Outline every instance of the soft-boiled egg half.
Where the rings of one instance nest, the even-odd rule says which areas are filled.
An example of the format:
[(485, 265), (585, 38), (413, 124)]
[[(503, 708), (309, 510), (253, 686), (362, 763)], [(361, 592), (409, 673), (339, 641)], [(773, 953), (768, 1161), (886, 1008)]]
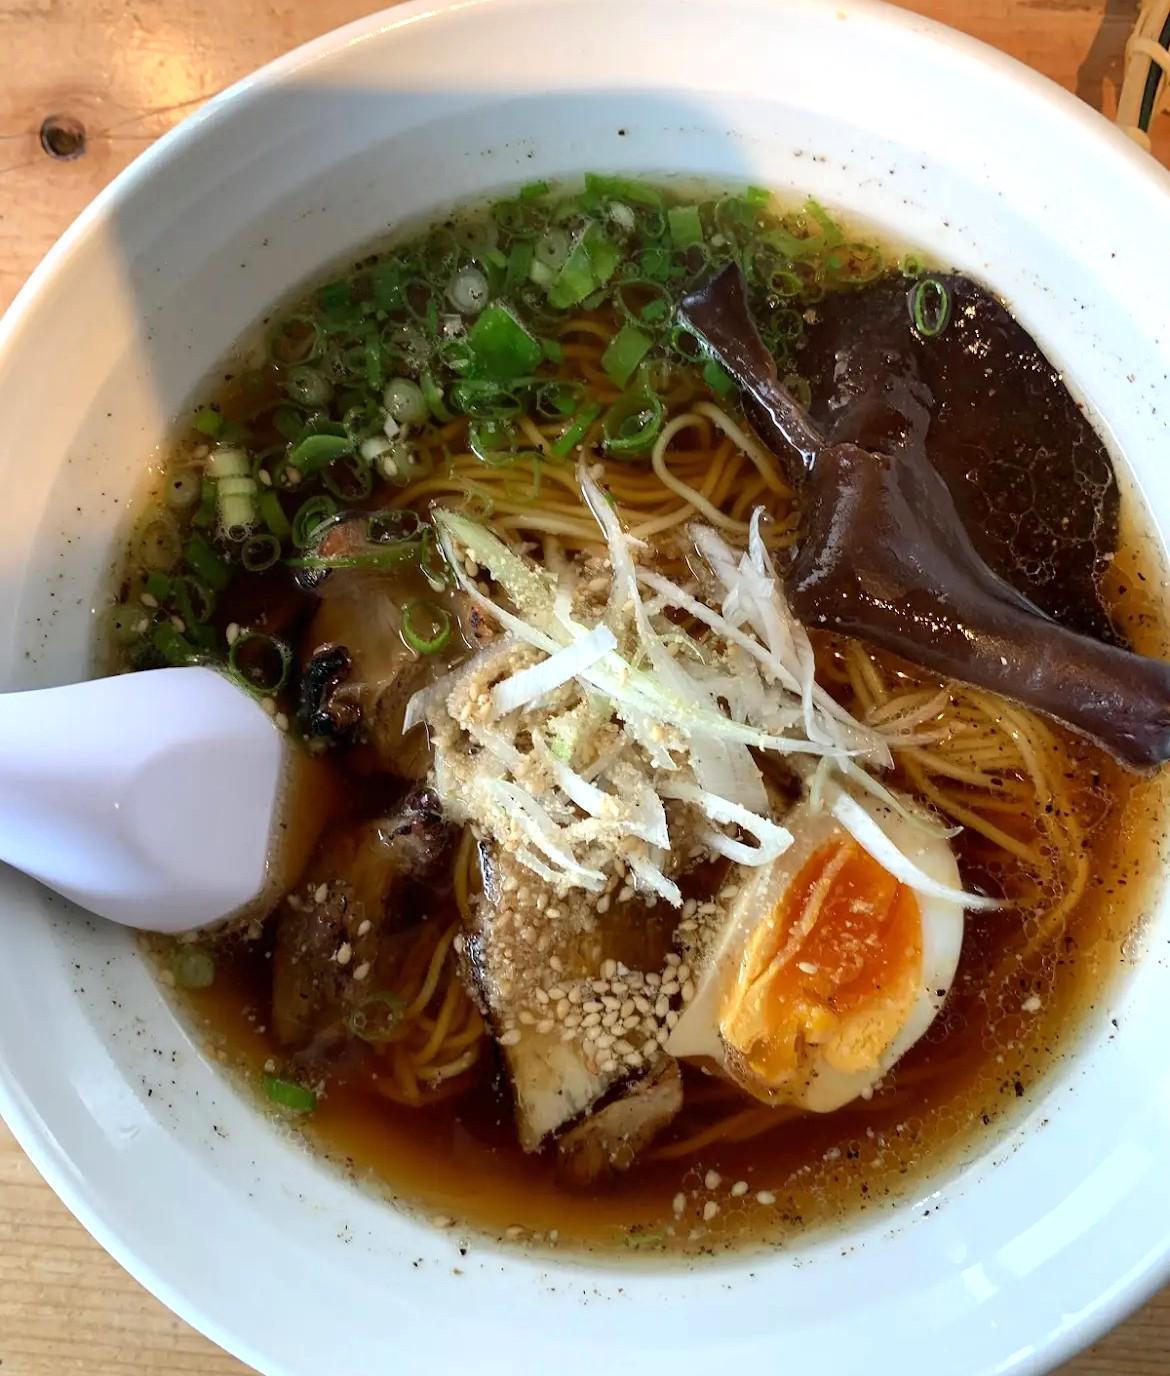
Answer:
[[(740, 871), (740, 886), (723, 925), (701, 954), (695, 994), (665, 1048), (672, 1054), (717, 1068), (762, 1102), (827, 1113), (868, 1092), (923, 1035), (940, 1010), (952, 984), (962, 944), (965, 911), (960, 904), (913, 890), (887, 871), (827, 812), (814, 812), (806, 802), (784, 820), (795, 840), (786, 852), (769, 866)], [(957, 864), (947, 840), (914, 824), (889, 807), (868, 799), (858, 800), (893, 844), (926, 876), (952, 891), (960, 888)]]

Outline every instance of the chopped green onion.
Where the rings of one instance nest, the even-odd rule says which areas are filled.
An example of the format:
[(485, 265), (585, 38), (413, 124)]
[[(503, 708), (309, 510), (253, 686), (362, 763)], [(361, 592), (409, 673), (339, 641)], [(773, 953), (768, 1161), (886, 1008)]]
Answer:
[[(550, 275), (558, 272), (569, 256), (571, 249), (569, 234), (560, 226), (549, 229), (533, 246), (534, 261), (547, 270)], [(545, 281), (551, 280), (550, 276)]]
[(326, 467), (335, 460), (352, 452), (352, 441), (347, 437), (324, 434), (311, 434), (306, 436), (294, 446), (290, 453), (289, 460), (292, 466), (303, 474), (315, 473)]
[(281, 1107), (297, 1113), (310, 1113), (317, 1107), (318, 1097), (314, 1091), (294, 1082), (266, 1074), (263, 1078), (262, 1083), (265, 1094), (272, 1102)]
[(299, 549), (305, 549), (314, 543), (314, 539), (323, 525), (332, 520), (338, 509), (337, 504), (332, 497), (323, 494), (311, 498), (304, 502), (295, 514), (291, 526), (291, 536), (293, 545)]
[(504, 279), (504, 291), (511, 291), (518, 287), (529, 278), (530, 272), (534, 259), (534, 249), (532, 243), (526, 240), (519, 240), (512, 245), (508, 256)]
[(486, 418), (498, 418), (519, 414), (522, 404), (513, 392), (494, 381), (474, 379), (466, 379), (454, 384), (450, 391), (452, 405), (463, 414)]
[(273, 426), (281, 437), (287, 441), (294, 442), (300, 439), (305, 431), (305, 423), (303, 415), (290, 405), (281, 405), (274, 409), (271, 417)]
[(651, 447), (662, 429), (664, 417), (664, 407), (657, 395), (645, 389), (636, 389), (623, 395), (606, 412), (603, 422), (603, 434), (606, 451), (618, 458), (641, 454)]
[(243, 539), (255, 523), (257, 482), (251, 477), (217, 479), (216, 486), (217, 506), (224, 533), (231, 539)]
[(551, 381), (542, 385), (535, 391), (534, 402), (535, 411), (544, 416), (555, 417), (567, 417), (573, 415), (579, 407), (586, 394), (584, 384), (573, 380), (566, 379)]
[(202, 478), (200, 472), (194, 468), (185, 468), (173, 471), (167, 477), (164, 492), (166, 504), (173, 511), (188, 511), (199, 503), (201, 492)]
[(205, 951), (194, 947), (183, 947), (176, 954), (170, 966), (176, 983), (180, 988), (191, 990), (199, 990), (211, 987), (215, 980), (216, 972), (216, 963), (213, 957)]
[(398, 425), (416, 425), (424, 423), (427, 416), (427, 402), (422, 390), (415, 382), (403, 377), (395, 377), (388, 384), (383, 395), (383, 404), (387, 413)]
[(544, 337), (540, 342), (544, 359), (557, 365), (563, 361), (563, 347), (558, 341)]
[(350, 504), (364, 500), (373, 490), (373, 477), (370, 461), (359, 452), (341, 457), (322, 472), (322, 479), (327, 489), (343, 503)]
[(921, 275), (926, 265), (918, 254), (912, 252), (908, 252), (901, 257), (899, 264), (899, 270), (902, 275), (907, 277), (916, 278)]
[(550, 446), (550, 453), (557, 458), (565, 458), (583, 441), (590, 427), (601, 413), (601, 403), (593, 402), (584, 407), (576, 416), (568, 427)]
[(420, 375), (420, 386), (432, 418), (441, 424), (451, 421), (453, 417), (451, 412), (445, 404), (442, 390), (438, 385), (429, 371), (424, 370)]
[(450, 640), (452, 632), (452, 618), (447, 610), (428, 600), (417, 600), (407, 603), (402, 610), (401, 634), (405, 642), (418, 654), (427, 655), (439, 652)]
[(682, 250), (705, 241), (699, 210), (696, 205), (671, 207), (667, 212), (667, 219), (673, 244), (676, 250)]
[(594, 290), (595, 282), (591, 258), (582, 235), (549, 285), (548, 298), (550, 304), (559, 309), (566, 309), (581, 302)]
[(591, 223), (586, 227), (582, 240), (587, 252), (596, 285), (601, 286), (609, 281), (621, 260), (621, 253), (615, 244), (607, 238), (599, 224)]
[(363, 1000), (349, 1015), (348, 1026), (351, 1033), (362, 1040), (374, 1044), (384, 1043), (392, 1038), (401, 1022), (405, 1007), (403, 1000), (391, 992), (377, 992)]
[(711, 390), (721, 399), (725, 399), (733, 395), (736, 390), (736, 384), (733, 378), (714, 360), (709, 360), (704, 366), (702, 371), (703, 379)]
[(585, 177), (586, 192), (599, 197), (631, 201), (641, 205), (660, 207), (663, 203), (663, 195), (657, 188), (633, 179), (589, 173)]
[(488, 379), (506, 381), (530, 374), (538, 367), (544, 355), (540, 343), (519, 321), (506, 306), (495, 304), (484, 310), (468, 332), (467, 341), (475, 359), (477, 371)]
[(115, 604), (106, 614), (106, 630), (116, 644), (125, 646), (139, 641), (145, 628), (143, 624), (145, 614), (142, 605)]
[(215, 593), (199, 579), (190, 575), (182, 575), (174, 580), (172, 593), (175, 609), (192, 635), (196, 626), (209, 621), (215, 609), (216, 599)]
[(195, 662), (198, 657), (195, 647), (179, 632), (170, 620), (158, 623), (152, 630), (151, 639), (154, 648), (167, 664), (174, 667), (181, 667)]
[(771, 194), (767, 189), (757, 186), (749, 185), (745, 190), (743, 199), (751, 206), (758, 208), (766, 207), (771, 202)]
[(228, 665), (237, 678), (252, 690), (266, 696), (276, 694), (287, 681), (293, 658), (291, 649), (282, 641), (266, 633), (246, 629), (241, 631), (229, 648)]
[(212, 437), (218, 436), (224, 424), (224, 419), (221, 413), (211, 408), (202, 408), (195, 413), (192, 424), (194, 429), (205, 436)]
[(316, 369), (305, 365), (299, 365), (288, 370), (283, 377), (285, 391), (294, 401), (307, 406), (323, 406), (330, 400), (333, 388), (328, 379)]
[(138, 540), (140, 561), (145, 569), (166, 571), (172, 569), (178, 563), (182, 550), (179, 530), (172, 518), (165, 512), (148, 521), (139, 534)]
[(149, 571), (145, 580), (145, 591), (162, 605), (169, 602), (174, 586), (174, 579), (158, 570)]
[(322, 332), (317, 322), (307, 316), (296, 315), (279, 322), (269, 335), (268, 344), (270, 356), (279, 365), (303, 365), (315, 359), (321, 351)]
[(908, 304), (910, 315), (916, 330), (925, 338), (931, 338), (941, 333), (949, 322), (951, 311), (950, 293), (942, 281), (934, 277), (926, 277), (919, 280), (909, 293)]
[(183, 554), (187, 564), (201, 581), (216, 592), (224, 591), (231, 580), (231, 569), (229, 565), (202, 535), (196, 534), (191, 537), (183, 548)]
[(275, 565), (280, 558), (282, 550), (281, 541), (271, 534), (259, 534), (251, 537), (245, 542), (241, 550), (241, 563), (248, 572), (261, 572)]
[(463, 316), (475, 315), (480, 312), (487, 303), (491, 294), (487, 277), (479, 268), (472, 266), (463, 268), (454, 275), (447, 287), (447, 298), (458, 313)]
[(524, 185), (519, 192), (519, 200), (526, 201), (540, 198), (548, 193), (551, 185), (545, 180), (537, 180)]
[(291, 537), (291, 525), (284, 511), (278, 494), (268, 487), (259, 493), (258, 506), (260, 516), (269, 531), (279, 542)]
[(653, 342), (648, 336), (631, 324), (626, 324), (615, 335), (602, 355), (601, 362), (604, 371), (619, 388), (624, 388), (646, 354), (651, 348)]

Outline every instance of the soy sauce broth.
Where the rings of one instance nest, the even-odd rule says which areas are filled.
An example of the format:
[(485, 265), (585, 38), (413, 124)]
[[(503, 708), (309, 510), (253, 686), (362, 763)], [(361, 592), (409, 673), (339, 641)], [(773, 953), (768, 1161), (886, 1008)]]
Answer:
[[(1020, 963), (1020, 917), (1012, 911), (968, 915), (960, 968), (943, 1013), (875, 1094), (830, 1114), (787, 1116), (765, 1133), (736, 1142), (734, 1128), (677, 1160), (670, 1145), (755, 1109), (752, 1100), (687, 1067), (683, 1114), (631, 1171), (601, 1185), (570, 1189), (558, 1177), (553, 1152), (525, 1155), (517, 1145), (509, 1091), (497, 1055), (489, 1049), (461, 1095), (419, 1108), (393, 1104), (377, 1091), (382, 1068), (374, 1055), (327, 1083), (312, 1115), (287, 1115), (258, 1100), (360, 1183), (459, 1230), (572, 1251), (700, 1254), (788, 1240), (890, 1208), (982, 1149), (1037, 1100), (1058, 1062), (1074, 1053), (1080, 1038), (1117, 1036), (1107, 1017), (1112, 987), (1136, 949), (1132, 937), (1148, 905), (1166, 799), (1165, 780), (1128, 775), (1095, 747), (1055, 729), (1056, 768), (1078, 801), (1091, 880), (1057, 943)], [(214, 949), (216, 972), (211, 988), (175, 992), (180, 1012), (195, 1022), (207, 1051), (250, 1092), (287, 1058), (270, 1029), (272, 931), (254, 923), (251, 930), (196, 944)], [(1101, 591), (1114, 624), (1143, 653), (1165, 653), (1164, 578), (1130, 499), (1125, 499), (1119, 546)], [(209, 618), (210, 633), (221, 640), (232, 625), (248, 625), (296, 642), (312, 614), (313, 600), (280, 565), (232, 585)], [(255, 445), (277, 445), (281, 436), (263, 427), (279, 392), (279, 381), (248, 346), (205, 402), (228, 422), (252, 425)], [(314, 792), (315, 824), (374, 815), (401, 792), (402, 784), (353, 768), (342, 751), (322, 757), (333, 786)], [(966, 883), (1008, 893), (1028, 880), (1000, 855), (989, 862), (986, 844), (966, 831), (952, 841)], [(437, 891), (419, 920), (444, 926), (458, 917), (451, 894)], [(816, 644), (823, 681), (831, 682), (843, 648), (825, 639)], [(166, 982), (174, 967), (175, 943), (148, 942)], [(879, 659), (891, 679), (919, 682), (912, 667)], [(354, 502), (359, 509), (395, 500), (392, 487)], [(612, 335), (621, 323), (602, 305), (595, 318)], [(274, 709), (294, 715), (293, 695), (277, 693)], [(189, 435), (175, 446), (186, 463), (198, 441)], [(883, 248), (882, 260), (890, 269), (902, 255)], [(787, 362), (799, 369), (798, 347)], [(697, 395), (711, 395), (696, 378)]]

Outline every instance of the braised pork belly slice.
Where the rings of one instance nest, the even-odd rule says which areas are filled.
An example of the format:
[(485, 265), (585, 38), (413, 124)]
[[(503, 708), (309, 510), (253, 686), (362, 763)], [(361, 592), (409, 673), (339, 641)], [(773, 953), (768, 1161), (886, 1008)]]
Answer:
[[(469, 979), (499, 1043), (512, 1088), (519, 1141), (526, 1151), (535, 1151), (566, 1126), (578, 1124), (617, 1087), (656, 1072), (669, 1062), (661, 1047), (678, 1018), (687, 971), (671, 948), (678, 914), (664, 904), (646, 905), (620, 877), (601, 896), (572, 890), (560, 895), (516, 860), (487, 842), (479, 848), (484, 886), (463, 945)], [(663, 1113), (661, 1099), (649, 1137), (673, 1115)]]
[(273, 1027), (281, 1044), (297, 1051), (311, 1046), (323, 1051), (345, 1038), (346, 1018), (356, 1003), (380, 987), (378, 966), (394, 933), (426, 916), (426, 888), (447, 871), (453, 831), (442, 815), (435, 795), (429, 790), (415, 790), (392, 814), (369, 821), (340, 823), (325, 834), (298, 890), (288, 896), (278, 913), (273, 961)]
[(629, 1169), (660, 1132), (670, 1124), (681, 1109), (683, 1102), (682, 1074), (676, 1061), (668, 1057), (659, 1057), (647, 1072), (629, 1079), (562, 1134), (557, 1142), (558, 1164), (561, 1176), (572, 1185), (584, 1186)]

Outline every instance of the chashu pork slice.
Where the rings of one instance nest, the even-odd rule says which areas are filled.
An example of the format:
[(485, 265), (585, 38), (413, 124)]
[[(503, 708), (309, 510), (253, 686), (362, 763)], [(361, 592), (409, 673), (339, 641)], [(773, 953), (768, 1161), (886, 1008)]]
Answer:
[(600, 1103), (560, 1136), (557, 1143), (558, 1164), (561, 1175), (572, 1184), (583, 1186), (628, 1169), (638, 1156), (675, 1117), (683, 1105), (682, 1076), (677, 1061), (663, 1055), (648, 1072), (618, 1087), (617, 1093)]
[[(645, 1025), (602, 1032), (599, 1023), (611, 1005), (631, 1009), (644, 976), (639, 972), (660, 970), (672, 944), (676, 915), (665, 903), (652, 908), (636, 899), (572, 891), (563, 896), (490, 842), (479, 846), (484, 890), (475, 908), (463, 948), (471, 983), (499, 1042), (512, 1087), (519, 1141), (525, 1151), (537, 1151), (551, 1136), (576, 1123), (604, 1100), (610, 1104), (669, 1061)], [(653, 1132), (667, 1121), (659, 1098), (652, 1105)], [(639, 1136), (628, 1122), (619, 1129), (632, 1140)]]

